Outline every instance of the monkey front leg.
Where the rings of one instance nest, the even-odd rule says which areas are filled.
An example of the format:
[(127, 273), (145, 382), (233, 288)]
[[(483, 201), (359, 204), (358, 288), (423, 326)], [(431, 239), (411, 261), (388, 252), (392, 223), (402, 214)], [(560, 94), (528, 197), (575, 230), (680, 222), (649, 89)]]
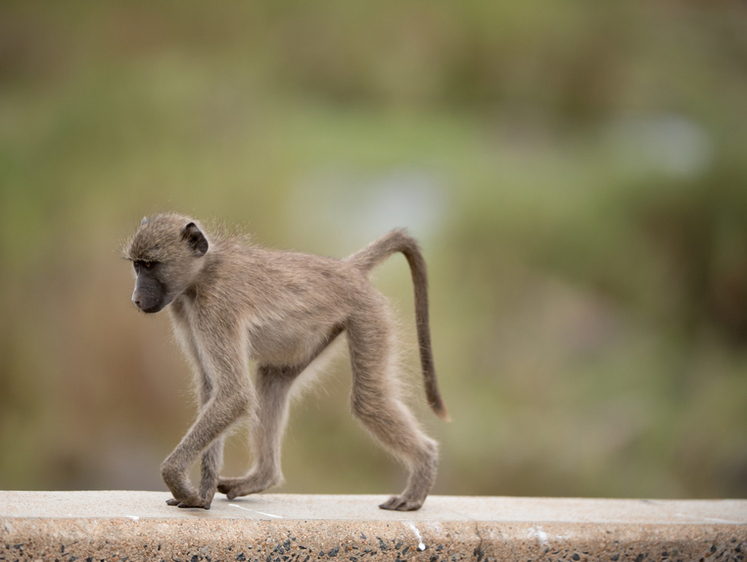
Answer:
[(221, 435), (202, 453), (201, 480), (199, 494), (202, 499), (206, 502), (205, 509), (208, 509), (216, 491), (216, 487), (219, 479), (222, 462), (224, 441), (224, 436)]
[[(244, 353), (241, 349), (237, 355), (226, 349), (220, 350), (216, 356), (212, 354), (206, 358), (201, 355), (197, 343), (197, 334), (186, 324), (181, 309), (174, 307), (172, 316), (176, 333), (179, 337), (185, 354), (192, 364), (198, 383), (197, 391), (201, 413), (205, 411), (213, 399), (217, 400), (217, 406), (226, 412), (230, 411), (230, 400), (224, 400), (221, 395), (244, 395), (248, 400), (253, 394), (251, 386), (241, 383), (248, 381), (248, 376), (239, 365), (243, 362), (236, 358)], [(199, 497), (204, 508), (208, 510), (214, 496), (222, 463), (224, 435), (220, 434), (203, 451), (201, 457), (201, 478), (199, 490)], [(176, 506), (185, 503), (175, 497), (166, 501), (168, 505)], [(213, 377), (209, 371), (209, 365), (213, 365)], [(227, 342), (232, 339), (227, 337)], [(212, 357), (212, 361), (206, 360)]]
[[(220, 435), (202, 454), (201, 473), (201, 480), (199, 490), (199, 496), (203, 503), (204, 509), (209, 509), (216, 490), (222, 463), (222, 459), (224, 442), (224, 436)], [(167, 504), (173, 506), (179, 506), (182, 502), (174, 498), (166, 500)]]
[[(199, 495), (205, 503), (205, 509), (208, 509), (214, 497), (222, 465), (224, 440), (225, 436), (221, 434), (202, 454), (201, 461), (201, 479), (199, 491)], [(214, 392), (214, 385), (205, 368), (200, 362), (200, 371), (201, 377), (199, 391), (199, 398), (201, 407), (204, 407)], [(200, 357), (194, 350), (195, 357)]]
[[(213, 497), (222, 444), (222, 434), (234, 423), (247, 413), (250, 401), (248, 392), (236, 392), (229, 396), (217, 394), (210, 399), (200, 413), (196, 421), (177, 447), (162, 464), (161, 473), (174, 498), (169, 504), (181, 507), (196, 507), (209, 508)], [(203, 477), (199, 493), (191, 484), (188, 477), (188, 470), (197, 459), (201, 452), (210, 447), (203, 457)], [(205, 493), (205, 488), (208, 484), (211, 488), (210, 493)]]

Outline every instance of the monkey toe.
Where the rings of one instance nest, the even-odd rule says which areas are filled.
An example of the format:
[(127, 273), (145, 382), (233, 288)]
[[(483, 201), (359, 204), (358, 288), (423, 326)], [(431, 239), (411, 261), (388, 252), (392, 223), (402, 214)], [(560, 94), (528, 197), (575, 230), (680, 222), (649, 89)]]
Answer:
[(174, 498), (169, 498), (171, 499), (166, 500), (167, 505), (172, 506), (178, 506), (181, 502), (178, 500)]
[(379, 505), (380, 509), (403, 511), (412, 511), (420, 509), (422, 507), (423, 501), (419, 501), (409, 500), (402, 496), (393, 496), (385, 502)]

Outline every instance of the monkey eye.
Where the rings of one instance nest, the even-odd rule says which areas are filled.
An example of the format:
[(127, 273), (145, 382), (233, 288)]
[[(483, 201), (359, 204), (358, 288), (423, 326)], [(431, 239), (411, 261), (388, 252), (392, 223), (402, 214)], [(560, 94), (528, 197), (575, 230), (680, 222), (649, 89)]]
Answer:
[(152, 261), (136, 260), (136, 261), (132, 263), (136, 270), (140, 267), (149, 270), (151, 270), (156, 266), (158, 262)]

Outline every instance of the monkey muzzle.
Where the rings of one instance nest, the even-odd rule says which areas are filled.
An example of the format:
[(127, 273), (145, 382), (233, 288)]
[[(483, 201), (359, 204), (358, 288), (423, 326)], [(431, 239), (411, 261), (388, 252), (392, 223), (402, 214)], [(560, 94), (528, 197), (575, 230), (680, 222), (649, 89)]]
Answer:
[(164, 308), (167, 304), (151, 298), (147, 298), (142, 295), (137, 293), (133, 293), (132, 301), (139, 310), (146, 313), (154, 313), (158, 312)]
[(154, 279), (149, 279), (138, 276), (134, 291), (132, 295), (132, 301), (139, 310), (146, 313), (155, 313), (160, 311), (173, 300), (169, 295), (161, 283)]

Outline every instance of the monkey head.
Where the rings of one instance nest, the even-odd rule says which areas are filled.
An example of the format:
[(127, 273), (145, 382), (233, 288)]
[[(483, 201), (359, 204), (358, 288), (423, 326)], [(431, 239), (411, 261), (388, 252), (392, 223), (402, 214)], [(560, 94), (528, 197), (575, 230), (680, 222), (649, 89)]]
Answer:
[(175, 214), (160, 214), (150, 218), (144, 218), (138, 229), (125, 247), (125, 258), (132, 261), (136, 279), (132, 300), (139, 310), (148, 313), (157, 313), (192, 286), (204, 264), (204, 257), (209, 248), (209, 243), (204, 233), (191, 218)]

